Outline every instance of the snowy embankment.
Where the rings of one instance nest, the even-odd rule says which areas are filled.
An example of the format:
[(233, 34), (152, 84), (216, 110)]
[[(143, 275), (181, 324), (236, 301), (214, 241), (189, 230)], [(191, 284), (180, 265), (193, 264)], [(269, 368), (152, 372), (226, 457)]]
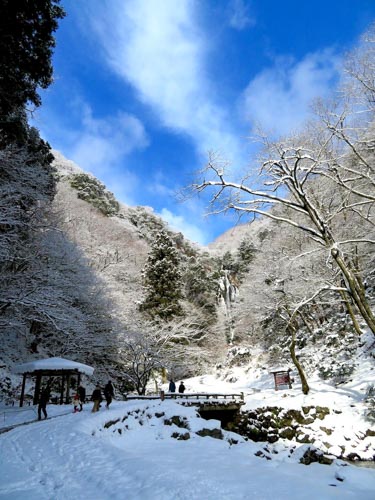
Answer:
[[(233, 368), (227, 376), (232, 382), (223, 381), (214, 376), (204, 376), (189, 380), (186, 384), (188, 390), (211, 392), (219, 391), (228, 393), (235, 392), (244, 392), (246, 404), (242, 408), (243, 412), (264, 408), (277, 407), (283, 410), (296, 410), (303, 413), (302, 408), (314, 407), (308, 417), (313, 413), (315, 407), (327, 408), (330, 412), (321, 420), (317, 417), (314, 422), (302, 426), (304, 437), (325, 453), (338, 457), (353, 457), (363, 460), (374, 460), (375, 454), (375, 424), (366, 418), (367, 408), (365, 398), (369, 386), (375, 384), (375, 371), (373, 359), (362, 359), (350, 381), (337, 387), (331, 385), (323, 381), (318, 377), (313, 377), (309, 380), (310, 390), (309, 395), (304, 395), (301, 390), (301, 385), (296, 381), (291, 389), (275, 391), (272, 376), (267, 371), (260, 369), (251, 370), (245, 374), (243, 368)], [(295, 439), (291, 441), (281, 440), (292, 446), (298, 444)]]
[[(196, 500), (285, 499), (294, 498), (309, 500), (343, 498), (373, 500), (375, 489), (375, 469), (356, 467), (335, 459), (331, 465), (312, 464), (308, 466), (300, 464), (300, 460), (310, 445), (283, 440), (273, 444), (248, 441), (238, 435), (221, 430), (218, 420), (208, 421), (198, 418), (194, 408), (182, 406), (171, 400), (114, 402), (109, 410), (102, 409), (98, 414), (91, 414), (91, 405), (85, 405), (84, 412), (73, 414), (70, 407), (48, 406), (49, 415), (70, 411), (64, 415), (39, 422), (33, 422), (0, 435), (0, 499), (42, 499), (65, 500), (76, 499), (105, 500), (110, 499), (169, 500), (182, 499)], [(285, 391), (273, 391), (271, 377), (259, 371), (245, 374), (238, 369), (235, 383), (226, 383), (211, 375), (185, 381), (188, 392), (244, 392), (246, 396), (246, 409), (272, 405), (288, 408), (319, 404), (334, 407), (341, 413), (332, 413), (330, 424), (335, 429), (331, 436), (353, 438), (362, 425), (370, 426), (364, 419), (362, 406), (364, 385), (373, 372), (370, 365), (361, 367), (361, 383), (336, 389), (317, 381), (312, 382), (311, 395), (303, 396), (298, 387)], [(28, 418), (36, 418), (32, 411)]]
[[(110, 410), (101, 409), (96, 415), (91, 413), (91, 405), (86, 405), (81, 413), (71, 413), (39, 422), (33, 422), (0, 435), (0, 499), (106, 500), (113, 499), (165, 500), (186, 499), (193, 500), (288, 499), (292, 497), (301, 500), (345, 498), (373, 500), (375, 490), (375, 470), (359, 468), (337, 460), (328, 466), (316, 463), (306, 466), (298, 463), (308, 446), (294, 443), (294, 453), (285, 442), (274, 443), (270, 460), (257, 456), (268, 445), (246, 441), (238, 435), (220, 430), (220, 423), (215, 420), (208, 421), (198, 418), (194, 408), (181, 406), (176, 401), (142, 401), (114, 402)], [(205, 392), (210, 392), (210, 381), (214, 384), (215, 378), (207, 377), (185, 382), (189, 389), (202, 389), (202, 383), (206, 381)], [(300, 399), (295, 390), (272, 394), (279, 402)], [(65, 411), (67, 407), (48, 406), (50, 414)], [(269, 389), (253, 395), (259, 400), (266, 401)], [(250, 395), (247, 400), (247, 406), (260, 403)], [(216, 378), (215, 390), (220, 389)]]

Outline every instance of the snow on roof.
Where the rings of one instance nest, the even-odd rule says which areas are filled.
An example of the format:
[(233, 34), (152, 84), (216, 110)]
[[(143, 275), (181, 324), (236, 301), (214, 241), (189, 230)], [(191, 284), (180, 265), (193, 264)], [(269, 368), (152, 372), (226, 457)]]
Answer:
[(285, 372), (292, 371), (292, 369), (288, 366), (274, 366), (276, 367), (272, 367), (268, 368), (268, 373), (272, 374), (278, 372)]
[(94, 368), (84, 364), (62, 358), (57, 357), (47, 358), (48, 359), (37, 360), (15, 366), (13, 369), (14, 373), (30, 373), (39, 370), (76, 370), (81, 373), (88, 375), (92, 375), (94, 371)]

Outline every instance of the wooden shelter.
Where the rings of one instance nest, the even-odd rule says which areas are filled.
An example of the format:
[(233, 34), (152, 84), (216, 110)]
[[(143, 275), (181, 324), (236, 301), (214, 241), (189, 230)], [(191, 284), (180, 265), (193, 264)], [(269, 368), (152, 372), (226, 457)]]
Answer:
[(70, 403), (70, 394), (71, 378), (77, 378), (77, 387), (80, 385), (81, 375), (84, 374), (91, 376), (94, 372), (94, 368), (84, 364), (58, 357), (44, 359), (34, 361), (14, 366), (14, 373), (22, 374), (23, 378), (20, 401), (20, 407), (24, 406), (25, 386), (27, 377), (36, 377), (33, 401), (33, 405), (38, 403), (43, 380), (43, 377), (53, 378), (57, 377), (61, 377), (60, 396), (60, 404), (64, 404), (64, 394), (65, 396), (65, 403)]

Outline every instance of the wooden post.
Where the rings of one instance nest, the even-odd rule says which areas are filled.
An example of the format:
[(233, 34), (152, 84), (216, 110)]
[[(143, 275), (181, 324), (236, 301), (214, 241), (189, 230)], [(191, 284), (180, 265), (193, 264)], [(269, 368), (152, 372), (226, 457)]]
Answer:
[(20, 405), (18, 406), (22, 407), (24, 402), (25, 385), (26, 379), (26, 373), (24, 373), (23, 376), (22, 386), (21, 390)]
[(65, 377), (62, 373), (61, 387), (60, 398), (60, 405), (64, 404), (63, 403), (64, 389)]
[(38, 404), (39, 400), (39, 398), (41, 382), (42, 377), (40, 373), (39, 372), (36, 376), (36, 380), (34, 394), (33, 403), (34, 405)]
[(70, 387), (70, 383), (71, 375), (72, 374), (68, 373), (67, 378), (67, 383), (66, 394), (65, 403), (68, 404), (69, 404)]

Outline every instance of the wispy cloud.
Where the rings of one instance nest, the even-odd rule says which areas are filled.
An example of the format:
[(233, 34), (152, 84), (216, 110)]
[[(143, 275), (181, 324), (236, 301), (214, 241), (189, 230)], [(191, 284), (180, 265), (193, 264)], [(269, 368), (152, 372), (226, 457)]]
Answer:
[(210, 240), (206, 232), (202, 229), (202, 225), (198, 226), (187, 220), (185, 216), (181, 215), (177, 215), (173, 213), (169, 210), (165, 208), (163, 208), (160, 213), (160, 215), (168, 224), (171, 229), (175, 231), (182, 232), (186, 238), (193, 242), (203, 245), (207, 244)]
[(148, 137), (142, 123), (137, 117), (122, 111), (111, 116), (95, 117), (91, 108), (86, 102), (76, 95), (66, 106), (68, 120), (60, 120), (53, 108), (47, 109), (43, 107), (37, 115), (35, 123), (41, 131), (43, 137), (47, 138), (64, 156), (73, 161), (84, 170), (91, 173), (105, 183), (108, 189), (114, 192), (117, 198), (128, 204), (137, 204), (133, 194), (139, 189), (141, 182), (136, 173), (131, 171), (127, 167), (127, 158), (132, 152), (146, 148), (149, 143)]
[(108, 170), (115, 164), (119, 164), (123, 158), (135, 150), (145, 148), (148, 144), (148, 139), (143, 125), (139, 119), (127, 113), (121, 111), (113, 116), (102, 118), (95, 118), (92, 113), (91, 109), (86, 103), (82, 108), (82, 114), (81, 125), (75, 141), (71, 145), (70, 152), (71, 158), (83, 168), (91, 171), (98, 175), (102, 172)]
[(244, 0), (231, 0), (229, 7), (229, 15), (230, 13), (229, 25), (233, 28), (238, 30), (242, 30), (254, 26), (256, 23), (255, 18), (251, 14), (249, 3)]
[(179, 133), (183, 133), (190, 137), (197, 151), (204, 155), (211, 149), (222, 151), (233, 158), (239, 158), (241, 148), (240, 141), (230, 125), (230, 110), (225, 107), (215, 95), (215, 87), (206, 75), (207, 42), (197, 20), (195, 10), (198, 4), (191, 0), (130, 0), (126, 2), (119, 0), (110, 0), (106, 2), (97, 2), (88, 14), (92, 26), (104, 49), (106, 61), (111, 68), (135, 89), (140, 100), (151, 106), (161, 123)]
[(287, 58), (278, 58), (274, 66), (261, 72), (251, 81), (244, 92), (242, 109), (247, 118), (254, 124), (259, 124), (267, 131), (271, 131), (278, 135), (287, 134), (299, 128), (308, 117), (311, 110), (311, 104), (314, 99), (319, 97), (324, 98), (330, 94), (338, 76), (337, 72), (339, 59), (331, 49), (307, 55), (303, 60), (296, 62)]

